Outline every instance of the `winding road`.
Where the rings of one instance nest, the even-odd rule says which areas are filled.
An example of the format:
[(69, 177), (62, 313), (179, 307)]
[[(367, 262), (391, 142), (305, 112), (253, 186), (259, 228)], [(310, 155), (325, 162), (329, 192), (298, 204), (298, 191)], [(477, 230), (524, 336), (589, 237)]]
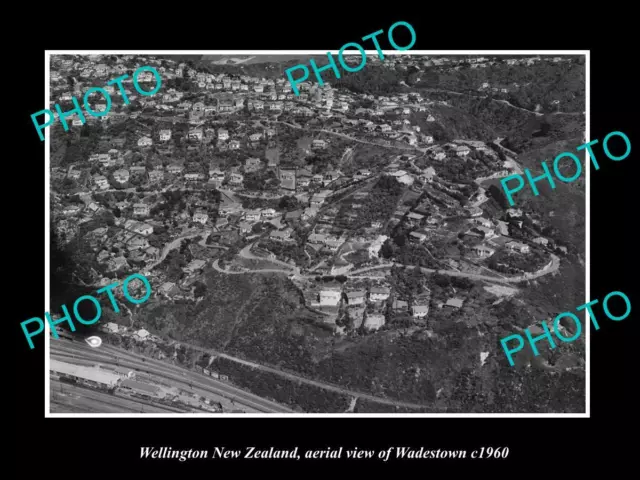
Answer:
[(382, 265), (356, 270), (349, 272), (348, 277), (355, 276), (372, 270), (390, 268), (394, 266), (410, 268), (419, 268), (424, 273), (436, 273), (445, 275), (470, 278), (471, 279), (489, 281), (501, 283), (517, 283), (545, 276), (558, 270), (560, 263), (560, 258), (553, 254), (550, 254), (551, 258), (551, 265), (547, 268), (534, 273), (513, 277), (507, 277), (499, 278), (477, 274), (467, 273), (449, 270), (439, 270), (422, 267), (418, 267), (411, 265), (406, 265), (394, 262), (390, 264)]
[[(552, 115), (583, 115), (585, 112), (561, 112), (559, 111), (555, 112), (543, 113), (530, 110), (520, 107), (513, 105), (509, 101), (500, 99), (491, 98), (490, 100), (494, 102), (500, 103), (505, 105), (537, 116)], [(476, 94), (458, 92), (442, 89), (426, 88), (425, 91), (440, 93), (445, 93), (462, 96), (469, 96), (480, 99), (486, 99), (489, 97), (486, 95), (474, 95)]]
[(192, 234), (183, 235), (173, 240), (165, 245), (159, 258), (154, 262), (145, 267), (145, 271), (150, 271), (162, 262), (166, 257), (170, 251), (174, 249), (179, 247), (183, 239), (191, 238), (206, 234), (206, 232), (197, 232)]
[[(549, 274), (558, 270), (560, 263), (560, 258), (551, 253), (551, 265), (547, 268), (534, 273), (513, 277), (495, 277), (452, 270), (447, 270), (431, 269), (423, 267), (417, 267), (414, 265), (407, 265), (395, 262), (351, 271), (345, 275), (350, 278), (368, 278), (360, 274), (370, 271), (382, 269), (387, 269), (393, 266), (410, 268), (420, 268), (423, 273), (436, 273), (449, 276), (464, 277), (475, 280), (484, 281), (489, 281), (499, 283), (518, 283), (524, 281), (532, 280)], [(239, 272), (233, 272), (222, 269), (219, 265), (217, 258), (212, 264), (213, 268), (220, 273), (230, 274), (269, 273), (282, 273), (288, 275), (294, 273), (303, 278), (314, 278), (314, 275), (301, 275), (297, 272), (291, 270), (271, 269), (266, 269), (246, 270)]]
[(365, 144), (367, 144), (379, 147), (392, 149), (397, 150), (407, 150), (418, 151), (424, 153), (426, 149), (422, 149), (415, 147), (400, 145), (395, 146), (377, 143), (359, 139), (348, 135), (323, 129), (313, 129), (299, 126), (282, 121), (278, 121), (275, 123), (280, 123), (296, 129), (308, 131), (321, 132), (344, 138), (345, 139)]

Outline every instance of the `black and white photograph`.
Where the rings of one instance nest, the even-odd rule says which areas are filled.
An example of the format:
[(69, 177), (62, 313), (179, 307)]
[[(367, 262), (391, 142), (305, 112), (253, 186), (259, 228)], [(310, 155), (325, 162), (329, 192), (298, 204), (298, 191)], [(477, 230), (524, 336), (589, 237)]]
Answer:
[[(589, 416), (589, 337), (588, 327), (572, 342), (537, 340), (533, 350), (526, 336), (541, 337), (556, 316), (588, 302), (588, 173), (571, 182), (549, 181), (540, 163), (572, 151), (587, 165), (586, 152), (575, 149), (588, 141), (589, 51), (463, 53), (366, 49), (366, 58), (350, 49), (332, 69), (326, 51), (113, 51), (47, 51), (48, 114), (38, 118), (46, 154), (48, 311), (56, 328), (45, 327), (46, 417), (385, 416), (446, 417), (465, 416)], [(513, 335), (524, 338), (526, 344), (509, 343), (510, 355), (500, 340)], [(562, 321), (559, 328), (567, 338), (577, 333), (574, 324)], [(568, 160), (561, 169), (568, 178), (576, 171)], [(514, 177), (510, 195), (501, 180)], [(91, 295), (97, 302), (75, 300)]]

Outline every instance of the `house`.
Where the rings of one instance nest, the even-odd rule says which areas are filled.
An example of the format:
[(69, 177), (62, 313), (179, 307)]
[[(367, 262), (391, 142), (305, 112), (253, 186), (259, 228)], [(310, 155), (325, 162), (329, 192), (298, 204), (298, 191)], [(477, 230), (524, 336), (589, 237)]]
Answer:
[(147, 340), (150, 334), (147, 330), (143, 329), (141, 329), (134, 333), (134, 338), (137, 340), (143, 341)]
[(317, 139), (312, 141), (312, 148), (315, 149), (322, 149), (326, 148), (326, 141), (319, 139)]
[(326, 172), (323, 179), (324, 186), (328, 185), (336, 180), (341, 177), (341, 173), (334, 171), (329, 171), (331, 172)]
[(81, 206), (76, 204), (71, 204), (73, 205), (69, 205), (63, 209), (63, 213), (66, 215), (74, 215), (80, 212), (81, 210)]
[(145, 249), (150, 246), (147, 239), (142, 237), (137, 236), (133, 236), (131, 239), (126, 242), (126, 246), (128, 250), (136, 250)]
[(318, 212), (318, 209), (314, 207), (307, 207), (303, 212), (301, 217), (303, 220), (307, 220), (316, 216)]
[(427, 117), (427, 121), (429, 122), (433, 122), (435, 121), (435, 117), (434, 119), (433, 115), (429, 114)]
[(194, 140), (201, 141), (203, 137), (203, 130), (198, 128), (199, 129), (190, 129), (188, 133), (188, 137), (190, 140)]
[(251, 172), (259, 170), (263, 167), (263, 164), (259, 158), (250, 158), (245, 161), (245, 172)]
[(456, 148), (456, 155), (460, 157), (464, 157), (468, 155), (469, 155), (470, 151), (469, 147), (465, 145), (461, 145), (457, 147)]
[(203, 210), (197, 210), (194, 214), (192, 220), (199, 223), (203, 224), (203, 225), (207, 223), (209, 217), (207, 212)]
[(312, 244), (324, 244), (327, 239), (326, 235), (321, 234), (311, 233), (307, 239), (308, 242)]
[(325, 243), (326, 248), (330, 251), (334, 252), (338, 250), (339, 249), (343, 242), (339, 240), (326, 240)]
[(174, 164), (173, 165), (169, 165), (167, 168), (167, 172), (174, 175), (179, 174), (184, 170), (184, 165)]
[(473, 229), (475, 230), (482, 233), (486, 239), (490, 238), (494, 236), (495, 236), (495, 232), (493, 228), (489, 228), (482, 226), (478, 226)]
[(165, 142), (170, 140), (171, 138), (171, 134), (172, 134), (171, 130), (165, 129), (164, 130), (160, 130), (159, 135), (159, 140)]
[(299, 221), (302, 215), (302, 210), (296, 210), (288, 212), (284, 215), (284, 220), (290, 224), (293, 222), (295, 222)]
[(326, 197), (315, 194), (311, 199), (310, 202), (311, 207), (320, 208), (324, 202)]
[(124, 256), (120, 256), (120, 257), (111, 258), (107, 263), (107, 267), (109, 271), (114, 272), (122, 269), (129, 268), (129, 265), (126, 258)]
[(428, 315), (429, 310), (429, 306), (427, 305), (414, 305), (411, 309), (412, 316), (415, 318), (423, 318)]
[(504, 236), (508, 236), (509, 234), (508, 224), (506, 222), (498, 220), (497, 223), (497, 229), (499, 234)]
[(260, 210), (249, 210), (245, 212), (245, 220), (248, 222), (256, 222), (260, 221), (261, 217), (261, 213)]
[(425, 241), (428, 237), (426, 234), (420, 232), (414, 231), (409, 234), (410, 240), (421, 243)]
[(138, 203), (133, 205), (134, 208), (133, 213), (136, 216), (148, 216), (150, 213), (150, 204)]
[(118, 324), (111, 322), (107, 322), (109, 323), (104, 324), (102, 329), (101, 330), (106, 332), (109, 333), (118, 333), (120, 332), (120, 328)]
[(240, 141), (238, 140), (231, 140), (229, 144), (229, 148), (233, 150), (234, 149), (239, 149), (241, 145)]
[(369, 291), (369, 299), (374, 302), (383, 301), (387, 300), (390, 295), (390, 289), (383, 287), (371, 287)]
[(229, 197), (223, 196), (221, 202), (219, 206), (219, 215), (228, 215), (233, 213), (242, 212), (242, 204), (232, 200)]
[(494, 254), (495, 250), (485, 245), (479, 244), (478, 244), (471, 248), (473, 252), (480, 257), (488, 257)]
[(163, 180), (164, 178), (164, 171), (162, 170), (157, 169), (149, 172), (149, 178), (150, 182), (159, 182)]
[(280, 187), (291, 190), (295, 190), (296, 172), (295, 170), (289, 170), (281, 169), (279, 172), (280, 183)]
[(184, 179), (189, 182), (193, 182), (204, 181), (206, 177), (203, 173), (197, 172), (190, 172), (192, 173), (187, 173), (184, 175)]
[(463, 304), (463, 300), (459, 298), (451, 298), (447, 300), (448, 301), (444, 304), (444, 308), (445, 307), (453, 309), (457, 309), (461, 308)]
[(202, 270), (206, 264), (205, 260), (194, 259), (187, 266), (183, 268), (184, 272), (188, 274), (192, 274), (194, 273)]
[(146, 172), (146, 167), (144, 166), (133, 166), (131, 167), (130, 168), (130, 174), (136, 176), (140, 176), (145, 174)]
[(288, 228), (284, 230), (280, 230), (272, 231), (270, 234), (269, 239), (272, 240), (276, 241), (281, 242), (289, 241), (292, 231), (292, 230)]
[(261, 212), (262, 217), (267, 218), (272, 218), (276, 216), (277, 214), (276, 210), (272, 208), (265, 208), (267, 209), (263, 209)]
[(347, 302), (349, 306), (361, 305), (365, 302), (365, 298), (366, 292), (362, 290), (358, 290), (360, 291), (356, 291), (348, 292), (346, 294)]
[(367, 316), (364, 322), (364, 328), (368, 330), (377, 330), (382, 327), (385, 323), (385, 319), (384, 315), (378, 314), (367, 315)]
[(446, 153), (442, 150), (438, 150), (440, 151), (435, 151), (433, 152), (434, 156), (434, 160), (441, 161), (443, 161), (446, 157)]
[(329, 289), (324, 289), (320, 291), (319, 298), (321, 306), (336, 306), (340, 303), (341, 295), (341, 290), (337, 288), (333, 288)]
[(147, 136), (140, 138), (137, 143), (138, 146), (141, 147), (147, 147), (152, 145), (153, 143), (152, 139), (149, 137), (145, 137)]
[(242, 174), (236, 172), (232, 172), (229, 177), (229, 183), (232, 185), (240, 185), (243, 183), (244, 177)]
[(249, 140), (252, 142), (256, 142), (262, 139), (262, 134), (260, 133), (254, 133), (249, 136)]
[(140, 235), (147, 236), (153, 233), (153, 226), (146, 224), (142, 222), (137, 222), (132, 220), (128, 220), (124, 225), (125, 229), (128, 229)]
[(413, 212), (409, 212), (411, 213), (407, 214), (407, 219), (411, 221), (414, 225), (420, 225), (424, 217), (423, 215)]
[(490, 228), (493, 226), (492, 222), (488, 219), (484, 217), (477, 217), (473, 219), (473, 222), (479, 225), (481, 225), (485, 227)]
[(533, 242), (539, 245), (547, 246), (549, 242), (549, 240), (543, 237), (537, 237), (533, 239)]
[(239, 229), (241, 233), (246, 234), (250, 233), (252, 230), (252, 224), (247, 222), (240, 222), (238, 225)]
[(102, 175), (97, 175), (93, 177), (93, 180), (96, 185), (97, 186), (102, 189), (108, 189), (109, 187), (109, 183), (107, 179), (107, 178)]
[(221, 140), (228, 140), (229, 138), (229, 134), (227, 130), (223, 129), (219, 129), (218, 132), (218, 139)]
[(71, 169), (74, 167), (71, 167), (67, 175), (68, 177), (72, 179), (77, 180), (79, 179), (82, 173), (81, 171)]
[(216, 164), (212, 164), (209, 170), (209, 174), (210, 180), (220, 182), (220, 183), (224, 180), (225, 176), (225, 174)]
[(514, 241), (510, 241), (505, 244), (505, 247), (513, 251), (516, 251), (520, 253), (527, 253), (530, 251), (530, 247), (528, 245), (518, 242)]

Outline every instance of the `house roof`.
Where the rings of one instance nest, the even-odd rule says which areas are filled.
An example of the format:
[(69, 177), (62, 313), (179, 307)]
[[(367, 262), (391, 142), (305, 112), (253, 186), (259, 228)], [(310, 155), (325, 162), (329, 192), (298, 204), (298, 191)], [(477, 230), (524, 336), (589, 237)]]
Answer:
[(363, 290), (359, 290), (357, 291), (347, 292), (347, 297), (350, 298), (355, 298), (364, 297), (364, 296), (366, 292)]
[(452, 299), (448, 299), (446, 303), (446, 306), (451, 306), (457, 308), (461, 308), (463, 303), (463, 300), (458, 298), (450, 298)]
[(390, 294), (390, 289), (389, 289), (385, 287), (371, 287), (369, 291), (370, 291), (371, 294)]

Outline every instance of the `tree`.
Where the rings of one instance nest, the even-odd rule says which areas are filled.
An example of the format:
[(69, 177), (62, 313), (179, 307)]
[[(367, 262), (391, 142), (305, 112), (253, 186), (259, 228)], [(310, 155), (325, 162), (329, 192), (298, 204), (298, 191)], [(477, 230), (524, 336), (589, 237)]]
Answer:
[(379, 257), (381, 257), (387, 259), (391, 258), (393, 256), (394, 252), (392, 245), (391, 245), (389, 240), (387, 239), (383, 244), (379, 252)]
[(204, 297), (207, 291), (207, 285), (200, 281), (196, 281), (198, 282), (195, 282), (194, 295), (197, 299), (198, 298)]
[(396, 234), (393, 238), (394, 243), (400, 247), (404, 246), (406, 243), (406, 236), (402, 233)]
[(285, 195), (280, 200), (278, 205), (281, 210), (291, 211), (295, 210), (300, 207), (300, 202), (296, 198), (292, 196)]

